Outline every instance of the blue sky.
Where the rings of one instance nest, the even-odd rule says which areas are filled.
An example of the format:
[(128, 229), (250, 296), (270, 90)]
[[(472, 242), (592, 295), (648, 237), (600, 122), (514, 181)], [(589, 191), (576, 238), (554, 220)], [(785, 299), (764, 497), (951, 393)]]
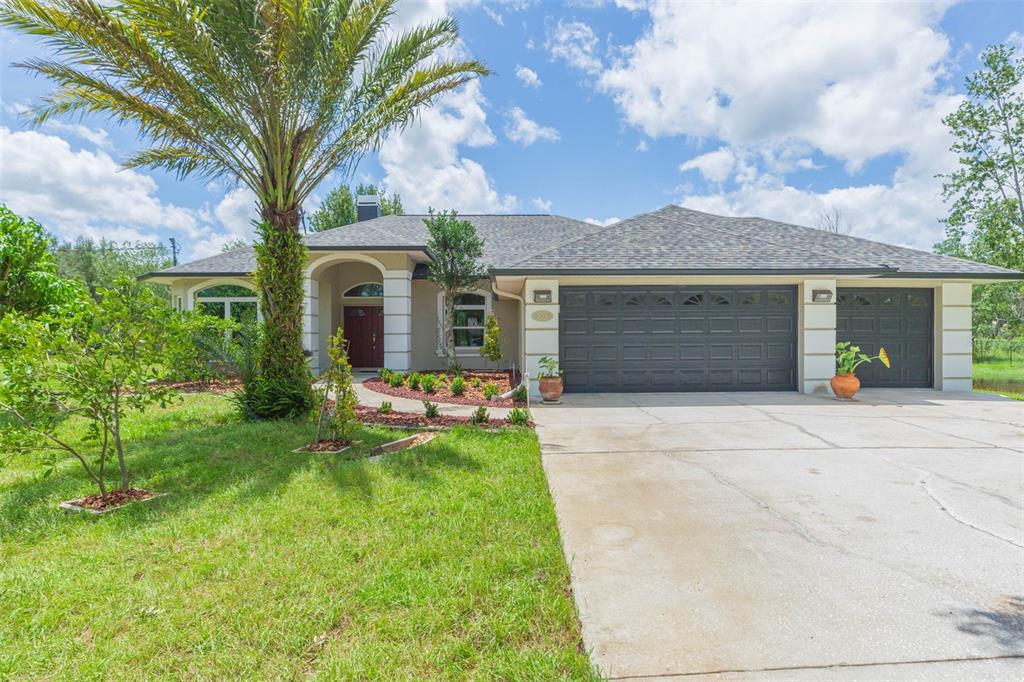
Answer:
[[(961, 102), (964, 77), (978, 66), (977, 54), (988, 44), (1007, 41), (1021, 47), (1024, 19), (1022, 3), (754, 4), (579, 0), (572, 3), (451, 1), (404, 3), (394, 21), (399, 28), (452, 11), (462, 27), (462, 51), (486, 62), (495, 74), (441, 101), (414, 127), (362, 160), (351, 182), (373, 181), (401, 194), (408, 211), (453, 207), (465, 212), (547, 212), (604, 222), (675, 203), (722, 214), (755, 215), (813, 225), (824, 210), (839, 210), (854, 235), (927, 249), (941, 237), (941, 180), (934, 177), (955, 165), (941, 118)], [(45, 53), (30, 38), (1, 31), (0, 199), (17, 211), (35, 217), (62, 239), (82, 235), (151, 240), (179, 239), (187, 258), (216, 253), (228, 239), (251, 237), (252, 196), (228, 183), (208, 184), (152, 172), (118, 170), (118, 163), (139, 146), (134, 131), (99, 119), (69, 120), (32, 130), (18, 115), (48, 87), (9, 64)], [(306, 210), (344, 177), (335, 177), (322, 187)]]

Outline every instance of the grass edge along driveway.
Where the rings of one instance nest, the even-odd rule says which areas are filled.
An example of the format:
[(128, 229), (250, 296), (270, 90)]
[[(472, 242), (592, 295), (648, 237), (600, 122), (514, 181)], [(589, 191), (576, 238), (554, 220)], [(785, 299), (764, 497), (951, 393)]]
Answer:
[[(447, 432), (425, 446), (373, 463), (289, 452), (312, 439), (308, 424), (239, 422), (225, 397), (200, 395), (132, 419), (128, 432), (136, 485), (171, 495), (97, 518), (57, 511), (57, 502), (93, 492), (74, 462), (66, 462), (54, 477), (43, 478), (37, 464), (21, 460), (0, 471), (0, 627), (0, 678), (318, 678), (591, 678), (595, 675), (582, 648), (579, 626), (535, 434), (522, 428), (491, 432), (467, 428)], [(394, 438), (395, 431), (363, 429), (363, 448)]]

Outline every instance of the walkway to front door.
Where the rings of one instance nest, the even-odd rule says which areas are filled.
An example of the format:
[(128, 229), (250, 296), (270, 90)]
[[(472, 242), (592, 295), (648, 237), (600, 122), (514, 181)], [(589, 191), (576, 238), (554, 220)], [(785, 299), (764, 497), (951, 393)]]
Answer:
[(354, 367), (382, 367), (384, 363), (384, 318), (382, 306), (345, 306), (343, 320), (344, 335), (349, 345), (349, 362)]

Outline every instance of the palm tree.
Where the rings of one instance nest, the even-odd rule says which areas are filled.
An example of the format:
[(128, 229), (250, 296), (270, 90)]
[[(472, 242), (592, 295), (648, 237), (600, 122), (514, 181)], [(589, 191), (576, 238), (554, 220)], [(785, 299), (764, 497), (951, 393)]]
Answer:
[(452, 58), (459, 28), (451, 16), (398, 34), (388, 26), (398, 0), (128, 0), (109, 7), (90, 0), (0, 0), (0, 23), (38, 37), (54, 51), (54, 58), (30, 60), (18, 65), (52, 80), (57, 87), (32, 110), (36, 125), (61, 115), (104, 114), (119, 122), (135, 122), (148, 145), (124, 163), (126, 167), (164, 168), (180, 176), (227, 177), (247, 186), (256, 194), (260, 217), (256, 275), (266, 325), (261, 364), (264, 373), (295, 387), (309, 379), (301, 345), (302, 275), (306, 253), (299, 230), (301, 204), (327, 175), (339, 170), (347, 175), (362, 155), (376, 148), (386, 135), (404, 127), (438, 96), (488, 72), (482, 62)]

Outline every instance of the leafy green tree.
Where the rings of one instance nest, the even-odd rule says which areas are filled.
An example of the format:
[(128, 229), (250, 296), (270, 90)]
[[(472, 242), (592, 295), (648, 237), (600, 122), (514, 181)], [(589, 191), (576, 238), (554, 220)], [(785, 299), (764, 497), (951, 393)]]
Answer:
[(500, 344), (500, 337), (501, 331), (495, 315), (491, 314), (485, 318), (484, 340), (480, 351), (480, 355), (494, 363), (498, 363), (503, 359), (503, 355)]
[(221, 249), (222, 253), (244, 248), (251, 246), (250, 242), (241, 238), (237, 238), (229, 241), (224, 244)]
[[(85, 285), (91, 295), (95, 297), (100, 289), (111, 288), (120, 276), (135, 277), (171, 266), (172, 259), (166, 246), (158, 243), (136, 242), (118, 243), (104, 239), (97, 241), (81, 237), (72, 243), (63, 243), (55, 247), (53, 251), (58, 273), (63, 277), (77, 280)], [(169, 293), (166, 287), (158, 286), (154, 291), (169, 301)]]
[(346, 185), (340, 185), (329, 193), (322, 204), (312, 215), (309, 222), (310, 229), (315, 232), (319, 232), (356, 223), (357, 217), (356, 196), (368, 194), (380, 196), (382, 215), (403, 215), (404, 212), (399, 194), (394, 194), (390, 196), (378, 191), (377, 187), (372, 184), (367, 185), (361, 184), (353, 191)]
[[(982, 67), (966, 79), (967, 98), (957, 110), (942, 120), (956, 139), (951, 149), (960, 157), (958, 169), (944, 178), (944, 197), (950, 204), (950, 212), (946, 220), (946, 239), (936, 246), (939, 252), (1024, 271), (1024, 62), (1010, 45), (994, 45), (985, 50), (981, 57)], [(1024, 283), (1012, 283), (975, 287), (975, 328), (980, 335), (1024, 335)]]
[(52, 312), (74, 300), (81, 291), (71, 282), (60, 277), (57, 272), (57, 265), (49, 250), (52, 242), (40, 224), (30, 219), (23, 219), (5, 206), (0, 204), (0, 318), (13, 311), (19, 311), (29, 316), (37, 315), (48, 311)]
[(452, 17), (397, 33), (388, 30), (398, 0), (315, 0), (303, 3), (267, 0), (128, 0), (108, 7), (88, 0), (2, 0), (0, 24), (37, 36), (54, 50), (55, 57), (34, 59), (20, 66), (56, 82), (56, 89), (33, 109), (37, 125), (61, 115), (105, 114), (120, 122), (134, 122), (150, 145), (127, 160), (125, 166), (165, 169), (181, 176), (229, 177), (254, 191), (261, 217), (257, 278), (266, 328), (261, 365), (264, 377), (280, 385), (291, 384), (295, 395), (309, 394), (297, 389), (310, 378), (302, 346), (302, 273), (307, 254), (300, 237), (301, 205), (330, 173), (349, 170), (362, 154), (378, 146), (387, 135), (406, 126), (440, 95), (489, 72), (481, 62), (447, 58), (444, 51), (458, 43), (458, 26)]
[(429, 280), (439, 287), (444, 294), (443, 329), (445, 350), (449, 369), (455, 371), (458, 367), (455, 351), (454, 324), (454, 298), (460, 293), (471, 288), (487, 274), (477, 260), (483, 255), (483, 241), (477, 234), (474, 226), (468, 220), (459, 219), (456, 210), (436, 212), (430, 208), (430, 217), (424, 220), (429, 232), (427, 245), (434, 258), (429, 267)]
[[(3, 358), (0, 380), (0, 412), (5, 416), (6, 428), (0, 430), (0, 449), (7, 452), (30, 451), (45, 453), (52, 473), (61, 454), (76, 458), (102, 495), (108, 494), (108, 466), (116, 461), (120, 491), (131, 487), (122, 423), (126, 413), (165, 403), (172, 395), (169, 389), (153, 381), (161, 377), (159, 369), (171, 346), (191, 343), (175, 312), (150, 289), (130, 278), (120, 277), (112, 289), (101, 290), (99, 300), (83, 296), (59, 316), (44, 315), (34, 318), (15, 312), (0, 320), (0, 354)], [(88, 421), (88, 436), (82, 444), (64, 439), (59, 426), (69, 417), (81, 417)]]

